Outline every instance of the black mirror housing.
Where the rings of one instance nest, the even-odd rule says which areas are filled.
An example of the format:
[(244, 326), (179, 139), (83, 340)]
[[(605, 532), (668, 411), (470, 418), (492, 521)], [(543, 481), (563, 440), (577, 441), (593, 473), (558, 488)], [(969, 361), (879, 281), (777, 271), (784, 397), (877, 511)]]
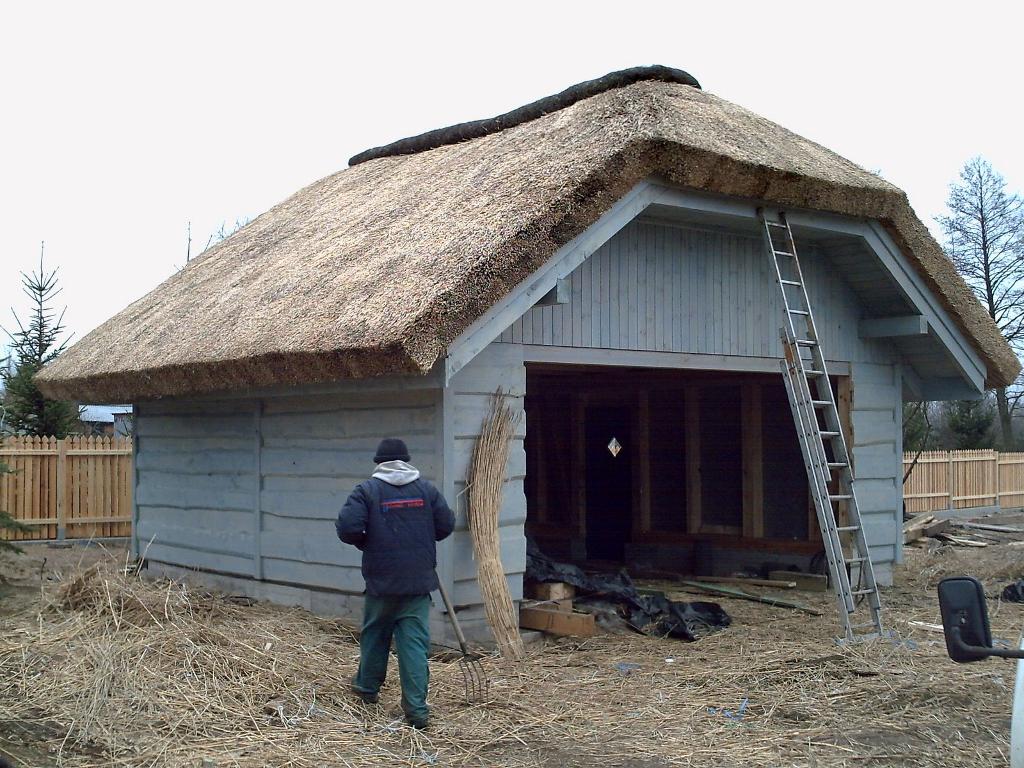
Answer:
[(965, 576), (944, 578), (938, 585), (938, 594), (947, 652), (951, 659), (959, 663), (967, 663), (982, 660), (993, 655), (992, 638), (983, 586), (976, 578)]

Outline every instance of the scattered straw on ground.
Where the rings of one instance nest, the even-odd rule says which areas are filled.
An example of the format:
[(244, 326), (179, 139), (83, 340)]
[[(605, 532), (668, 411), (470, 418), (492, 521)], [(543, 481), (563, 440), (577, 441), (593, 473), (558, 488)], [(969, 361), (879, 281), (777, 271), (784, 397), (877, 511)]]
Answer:
[[(801, 600), (826, 610), (822, 618), (738, 600), (723, 600), (734, 625), (693, 644), (625, 635), (550, 642), (532, 647), (520, 665), (488, 657), (492, 701), (472, 708), (461, 701), (462, 683), (455, 663), (431, 662), (434, 727), (421, 734), (401, 724), (396, 675), (390, 678), (378, 707), (356, 705), (347, 690), (358, 656), (351, 630), (299, 610), (233, 601), (178, 584), (126, 575), (115, 558), (64, 577), (18, 613), (0, 620), (0, 738), (18, 728), (44, 735), (54, 765), (78, 766), (422, 766), (670, 766), (1006, 765), (1013, 666), (999, 659), (960, 667), (945, 657), (941, 636), (908, 626), (910, 620), (937, 622), (933, 584), (939, 567), (982, 574), (992, 596), (1020, 549), (999, 545), (982, 550), (910, 551), (897, 588), (885, 591), (889, 620), (905, 642), (877, 642), (850, 648), (833, 644), (836, 627), (830, 595), (799, 594)], [(992, 604), (995, 635), (1015, 639), (1021, 623), (1021, 606)]]

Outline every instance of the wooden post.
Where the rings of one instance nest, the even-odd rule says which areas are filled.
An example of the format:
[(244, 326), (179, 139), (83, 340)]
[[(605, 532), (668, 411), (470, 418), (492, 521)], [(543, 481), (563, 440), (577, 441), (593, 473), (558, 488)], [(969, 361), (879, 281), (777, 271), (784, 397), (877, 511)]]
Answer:
[(67, 479), (67, 446), (68, 438), (57, 440), (56, 497), (57, 540), (64, 541), (66, 534), (66, 511), (67, 495), (66, 491)]
[(140, 439), (138, 432), (138, 426), (141, 422), (141, 410), (138, 404), (133, 404), (133, 427), (131, 439), (131, 462), (128, 479), (130, 496), (131, 520), (130, 532), (133, 558), (140, 559), (143, 554), (141, 550), (138, 528), (139, 522), (139, 508), (137, 496), (139, 475), (138, 462)]
[(635, 447), (636, 462), (633, 466), (634, 479), (634, 507), (639, 513), (639, 525), (634, 513), (633, 533), (648, 533), (651, 529), (650, 456), (650, 435), (649, 392), (644, 388), (638, 394), (633, 443)]
[(684, 390), (685, 427), (684, 431), (686, 466), (687, 526), (687, 532), (691, 534), (699, 533), (702, 526), (700, 464), (700, 422), (699, 391), (696, 386), (689, 385)]
[(742, 436), (742, 470), (743, 492), (742, 534), (745, 538), (764, 538), (762, 409), (761, 385), (756, 383), (745, 383), (742, 388), (741, 422)]
[(257, 399), (254, 409), (254, 471), (255, 477), (254, 481), (253, 556), (253, 574), (255, 579), (262, 580), (263, 574), (262, 545), (262, 512), (261, 501), (262, 479), (262, 437), (261, 426), (263, 402)]
[(1000, 479), (999, 464), (1000, 456), (999, 452), (993, 451), (993, 458), (995, 465), (994, 470), (995, 492), (995, 506), (999, 509), (1001, 509), (1001, 494)]
[(583, 393), (575, 393), (573, 399), (572, 441), (573, 451), (572, 494), (574, 503), (573, 514), (577, 536), (585, 538), (586, 534), (586, 447), (585, 440), (587, 395)]
[(954, 486), (955, 480), (954, 451), (950, 451), (947, 453), (948, 459), (948, 492), (949, 496), (948, 509), (952, 510), (954, 507)]

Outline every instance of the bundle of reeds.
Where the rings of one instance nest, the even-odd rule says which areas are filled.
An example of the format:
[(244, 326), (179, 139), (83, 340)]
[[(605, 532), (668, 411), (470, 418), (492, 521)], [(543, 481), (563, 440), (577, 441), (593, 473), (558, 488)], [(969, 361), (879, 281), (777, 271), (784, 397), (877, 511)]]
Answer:
[(520, 660), (526, 655), (519, 631), (517, 613), (509, 592), (500, 553), (499, 522), (510, 442), (519, 419), (519, 413), (512, 410), (507, 402), (507, 395), (500, 389), (494, 394), (491, 411), (484, 421), (474, 449), (468, 479), (468, 516), (477, 567), (478, 581), (484, 601), (486, 616), (502, 656), (507, 659)]

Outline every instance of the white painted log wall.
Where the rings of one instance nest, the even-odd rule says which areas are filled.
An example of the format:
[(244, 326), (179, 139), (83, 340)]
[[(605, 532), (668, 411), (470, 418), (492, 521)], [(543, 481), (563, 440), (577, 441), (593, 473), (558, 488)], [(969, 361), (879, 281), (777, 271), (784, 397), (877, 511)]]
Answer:
[(382, 380), (378, 391), (343, 391), (212, 402), (164, 401), (142, 404), (137, 413), (138, 543), (151, 560), (278, 582), (357, 593), (363, 592), (359, 551), (337, 540), (333, 521), (350, 491), (373, 471), (373, 451), (382, 436), (401, 436), (426, 479), (439, 481), (440, 389), (422, 386), (408, 387), (397, 381)]

